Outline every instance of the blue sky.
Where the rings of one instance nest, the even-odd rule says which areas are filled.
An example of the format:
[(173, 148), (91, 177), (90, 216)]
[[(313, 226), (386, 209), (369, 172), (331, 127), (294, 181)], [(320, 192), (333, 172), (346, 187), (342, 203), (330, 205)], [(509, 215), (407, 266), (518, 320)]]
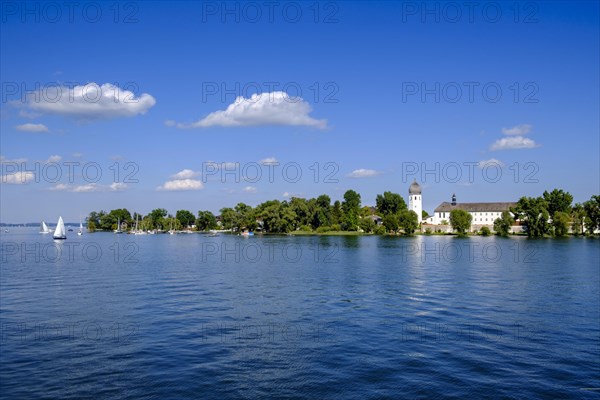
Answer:
[[(2, 8), (0, 61), (2, 88), (0, 153), (2, 157), (1, 222), (54, 221), (60, 214), (68, 221), (77, 221), (91, 210), (122, 208), (145, 213), (157, 208), (217, 211), (240, 202), (254, 205), (272, 198), (313, 197), (325, 193), (338, 200), (348, 188), (360, 192), (364, 204), (373, 204), (376, 194), (388, 190), (405, 195), (414, 176), (423, 185), (424, 209), (430, 212), (456, 192), (459, 201), (512, 201), (558, 187), (571, 192), (579, 203), (600, 192), (599, 89), (599, 2), (533, 2), (517, 3), (483, 2), (470, 11), (462, 2), (428, 2), (426, 11), (420, 2), (282, 2), (270, 11), (265, 2), (158, 2), (80, 3), (75, 10), (60, 2), (4, 2)], [(215, 162), (238, 171), (239, 181), (212, 169)], [(255, 173), (258, 164), (263, 175), (255, 180), (240, 175)], [(293, 178), (298, 168), (303, 176), (296, 182)], [(94, 179), (96, 169), (103, 173), (99, 180)], [(63, 175), (54, 180), (57, 167)]]

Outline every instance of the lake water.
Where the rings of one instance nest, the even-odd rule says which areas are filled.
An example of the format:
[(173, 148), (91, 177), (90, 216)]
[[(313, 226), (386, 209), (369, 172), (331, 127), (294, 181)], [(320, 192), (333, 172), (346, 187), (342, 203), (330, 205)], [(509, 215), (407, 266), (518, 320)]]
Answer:
[(217, 236), (197, 234), (135, 236), (99, 233), (76, 236), (73, 231), (61, 244), (31, 228), (15, 228), (1, 235), (0, 314), (0, 396), (8, 398), (216, 398), (328, 398), (335, 399), (456, 397), (461, 398), (598, 398), (600, 394), (600, 239), (528, 240), (524, 238), (460, 238), (438, 236), (406, 238), (366, 237)]

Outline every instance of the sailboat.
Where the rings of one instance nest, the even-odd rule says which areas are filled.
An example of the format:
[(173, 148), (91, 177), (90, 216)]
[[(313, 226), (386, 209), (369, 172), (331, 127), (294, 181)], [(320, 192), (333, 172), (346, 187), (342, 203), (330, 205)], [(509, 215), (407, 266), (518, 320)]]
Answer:
[(148, 233), (146, 232), (138, 229), (138, 223), (139, 215), (136, 219), (136, 225), (134, 233), (136, 235), (144, 235)]
[(121, 226), (120, 222), (120, 218), (118, 218), (117, 229), (115, 230), (114, 231), (115, 234), (122, 234)]
[(41, 223), (40, 233), (45, 234), (51, 233), (51, 231), (45, 223), (43, 220)]
[(53, 235), (53, 239), (60, 240), (66, 239), (66, 232), (64, 223), (62, 217), (60, 216), (54, 233)]
[(80, 220), (79, 230), (77, 234), (80, 236), (83, 235), (83, 227), (81, 222)]

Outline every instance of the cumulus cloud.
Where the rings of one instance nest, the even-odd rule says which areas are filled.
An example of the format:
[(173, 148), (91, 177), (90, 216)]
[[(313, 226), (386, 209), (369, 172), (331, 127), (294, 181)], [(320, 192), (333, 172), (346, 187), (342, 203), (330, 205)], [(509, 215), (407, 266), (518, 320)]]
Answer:
[(192, 170), (190, 169), (184, 169), (171, 176), (172, 178), (176, 180), (189, 179), (193, 178), (199, 175), (201, 173)]
[(264, 165), (273, 165), (278, 164), (278, 160), (274, 157), (268, 157), (259, 161), (261, 162), (260, 163)]
[(65, 191), (77, 193), (104, 192), (113, 192), (122, 191), (127, 188), (127, 184), (118, 182), (114, 182), (109, 185), (104, 185), (93, 183), (82, 185), (69, 185), (61, 183), (54, 186), (49, 190), (56, 191)]
[(478, 168), (482, 169), (487, 167), (488, 166), (498, 166), (503, 167), (504, 165), (504, 163), (494, 158), (493, 158), (486, 160), (482, 160), (478, 162)]
[(520, 136), (512, 136), (504, 138), (498, 140), (493, 143), (490, 148), (493, 151), (503, 150), (518, 149), (525, 149), (538, 147), (534, 140)]
[(181, 191), (198, 190), (203, 189), (203, 185), (201, 181), (193, 179), (174, 179), (176, 180), (167, 181), (162, 185), (156, 188), (156, 190), (161, 191)]
[(287, 93), (280, 91), (268, 93), (254, 94), (248, 99), (240, 96), (224, 110), (212, 112), (204, 118), (190, 124), (176, 123), (172, 121), (165, 121), (168, 126), (176, 126), (180, 128), (204, 128), (217, 126), (224, 127), (231, 127), (277, 125), (306, 126), (322, 129), (327, 128), (327, 121), (323, 119), (315, 119), (309, 115), (312, 110), (310, 104), (299, 97), (289, 97)]
[(506, 135), (518, 135), (520, 136), (528, 134), (531, 130), (532, 129), (532, 125), (528, 124), (521, 124), (510, 128), (502, 128), (502, 133)]
[(62, 159), (62, 157), (58, 155), (51, 155), (46, 162), (49, 163), (57, 163), (61, 161)]
[(19, 171), (14, 173), (3, 175), (1, 177), (1, 182), (4, 184), (25, 184), (35, 179), (35, 175), (33, 172), (25, 171)]
[(347, 176), (351, 178), (364, 178), (371, 177), (381, 174), (378, 171), (370, 169), (358, 169), (353, 171), (349, 174)]
[(130, 117), (146, 113), (152, 107), (157, 103), (154, 97), (148, 94), (144, 93), (137, 97), (133, 92), (108, 83), (100, 85), (95, 83), (89, 83), (85, 85), (71, 87), (61, 86), (51, 86), (27, 95), (25, 105), (27, 113), (33, 113), (59, 115), (81, 119), (105, 119), (121, 117)]
[(244, 186), (243, 192), (248, 193), (256, 193), (257, 191), (258, 190), (254, 187), (250, 186), (246, 186), (245, 188)]
[(15, 128), (19, 131), (26, 132), (41, 133), (48, 132), (49, 130), (47, 126), (43, 124), (26, 123), (24, 124), (15, 126)]

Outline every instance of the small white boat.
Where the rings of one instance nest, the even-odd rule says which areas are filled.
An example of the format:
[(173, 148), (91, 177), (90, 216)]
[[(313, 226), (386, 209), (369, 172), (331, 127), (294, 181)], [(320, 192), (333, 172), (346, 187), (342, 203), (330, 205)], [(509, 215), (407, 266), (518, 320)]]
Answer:
[(79, 229), (77, 234), (80, 236), (83, 235), (83, 227), (81, 222), (80, 221)]
[(45, 223), (43, 220), (41, 223), (40, 233), (43, 234), (47, 234), (52, 232), (49, 228)]
[(62, 240), (66, 239), (66, 232), (64, 222), (61, 216), (60, 216), (54, 233), (53, 235), (53, 239), (58, 240)]
[(117, 229), (115, 230), (114, 231), (115, 234), (121, 234), (123, 233), (121, 229), (121, 226), (120, 219), (119, 217), (117, 224)]

